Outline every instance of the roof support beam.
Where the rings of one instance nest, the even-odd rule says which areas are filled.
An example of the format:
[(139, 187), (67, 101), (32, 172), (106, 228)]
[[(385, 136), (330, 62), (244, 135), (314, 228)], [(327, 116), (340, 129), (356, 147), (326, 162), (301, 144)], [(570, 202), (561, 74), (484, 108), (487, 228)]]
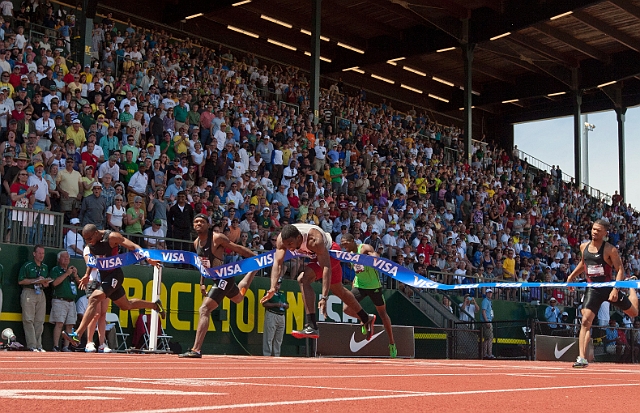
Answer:
[(590, 15), (583, 11), (575, 11), (572, 16), (589, 26), (612, 38), (620, 43), (633, 50), (640, 53), (640, 41), (635, 39), (623, 32), (611, 26), (605, 22)]
[(554, 27), (547, 23), (543, 23), (534, 26), (535, 29), (577, 50), (586, 55), (605, 63), (609, 63), (610, 59), (607, 54), (592, 46)]
[(578, 67), (578, 61), (574, 58), (557, 51), (529, 37), (527, 37), (519, 33), (513, 33), (506, 39), (516, 43), (544, 57), (550, 58), (568, 68), (574, 67)]
[(621, 9), (635, 17), (636, 19), (640, 19), (640, 7), (633, 4), (628, 0), (609, 0), (609, 2), (613, 4), (617, 7)]

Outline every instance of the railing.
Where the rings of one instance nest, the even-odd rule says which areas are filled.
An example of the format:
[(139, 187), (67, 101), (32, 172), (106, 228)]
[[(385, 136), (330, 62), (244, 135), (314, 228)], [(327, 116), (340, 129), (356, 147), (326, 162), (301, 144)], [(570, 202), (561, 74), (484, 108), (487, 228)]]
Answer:
[[(525, 161), (532, 167), (550, 174), (552, 166), (545, 162), (521, 150), (517, 149), (517, 155), (520, 160)], [(607, 193), (603, 192), (584, 183), (582, 183), (583, 191), (585, 191), (588, 195), (605, 203), (611, 205), (611, 196)], [(569, 183), (575, 183), (575, 178), (562, 171), (562, 181)]]
[(3, 205), (0, 209), (0, 234), (3, 234), (3, 241), (7, 243), (34, 245), (40, 244), (46, 247), (58, 248), (62, 244), (63, 234), (62, 230), (64, 219), (64, 214), (44, 210), (40, 210), (19, 208), (11, 208)]

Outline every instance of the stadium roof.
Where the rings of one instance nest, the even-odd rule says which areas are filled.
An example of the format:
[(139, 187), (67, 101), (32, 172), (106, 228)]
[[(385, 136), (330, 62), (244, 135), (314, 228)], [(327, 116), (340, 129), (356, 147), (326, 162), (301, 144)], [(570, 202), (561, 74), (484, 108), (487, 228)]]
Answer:
[[(464, 77), (461, 43), (475, 44), (473, 66), (473, 103), (476, 115), (481, 111), (504, 122), (514, 122), (567, 115), (572, 113), (572, 84), (583, 90), (583, 112), (612, 109), (613, 88), (622, 86), (621, 95), (624, 106), (640, 105), (640, 0), (612, 0), (604, 1), (572, 0), (556, 1), (532, 0), (322, 0), (321, 73), (370, 90), (459, 118), (462, 114)], [(299, 67), (308, 68), (312, 14), (311, 2), (295, 0), (141, 0), (134, 2), (103, 0), (99, 6), (137, 15), (143, 10), (146, 19), (165, 24), (262, 56), (271, 56)], [(463, 36), (465, 19), (468, 23), (468, 39)]]

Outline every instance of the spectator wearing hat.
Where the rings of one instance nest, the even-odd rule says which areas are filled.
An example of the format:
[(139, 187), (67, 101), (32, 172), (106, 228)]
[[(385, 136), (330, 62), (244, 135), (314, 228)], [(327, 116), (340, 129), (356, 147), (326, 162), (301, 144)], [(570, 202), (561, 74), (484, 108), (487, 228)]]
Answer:
[(561, 322), (561, 312), (557, 305), (557, 301), (555, 297), (551, 297), (549, 301), (549, 305), (545, 310), (545, 319), (548, 324), (548, 327), (552, 334), (555, 330), (559, 328), (559, 326), (557, 323)]
[(493, 290), (490, 288), (485, 291), (486, 295), (481, 304), (481, 314), (480, 319), (483, 323), (482, 327), (483, 329), (483, 336), (482, 353), (483, 359), (495, 359), (492, 353), (493, 339), (493, 327), (492, 323), (493, 319), (493, 313), (492, 304)]
[(166, 249), (165, 239), (164, 241), (165, 234), (162, 228), (163, 223), (161, 219), (157, 218), (152, 221), (152, 225), (145, 229), (143, 233), (145, 236), (144, 240), (147, 248), (154, 249)]
[[(82, 127), (80, 119), (76, 119), (72, 121), (72, 127), (67, 129), (66, 134), (66, 140), (72, 140), (76, 148), (82, 148), (86, 139), (86, 135), (85, 131)], [(49, 109), (43, 111), (43, 119), (48, 118)], [(36, 123), (36, 127), (38, 127), (38, 123), (42, 120), (40, 118)], [(53, 128), (54, 123), (53, 121), (50, 121)]]
[(102, 185), (98, 182), (94, 182), (91, 187), (92, 194), (83, 198), (80, 210), (79, 218), (83, 227), (88, 224), (94, 224), (100, 230), (105, 229), (106, 225), (106, 220), (107, 210), (106, 199), (102, 195)]
[(84, 240), (81, 234), (80, 227), (80, 219), (76, 218), (72, 218), (70, 221), (70, 225), (67, 230), (64, 241), (65, 248), (68, 254), (72, 257), (81, 257), (83, 253), (84, 245)]

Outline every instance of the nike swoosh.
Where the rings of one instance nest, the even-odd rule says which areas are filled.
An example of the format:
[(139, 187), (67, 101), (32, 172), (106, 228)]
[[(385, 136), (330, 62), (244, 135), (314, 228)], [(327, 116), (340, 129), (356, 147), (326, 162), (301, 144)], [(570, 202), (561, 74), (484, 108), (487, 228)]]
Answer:
[(572, 343), (560, 350), (558, 350), (558, 347), (556, 342), (554, 353), (557, 360), (558, 359), (562, 357), (576, 342), (574, 342)]
[(384, 332), (384, 330), (374, 334), (371, 338), (371, 340), (367, 341), (368, 340), (364, 339), (358, 342), (355, 341), (355, 333), (353, 333), (350, 342), (350, 349), (353, 353), (357, 353), (359, 351), (372, 341), (378, 336)]

